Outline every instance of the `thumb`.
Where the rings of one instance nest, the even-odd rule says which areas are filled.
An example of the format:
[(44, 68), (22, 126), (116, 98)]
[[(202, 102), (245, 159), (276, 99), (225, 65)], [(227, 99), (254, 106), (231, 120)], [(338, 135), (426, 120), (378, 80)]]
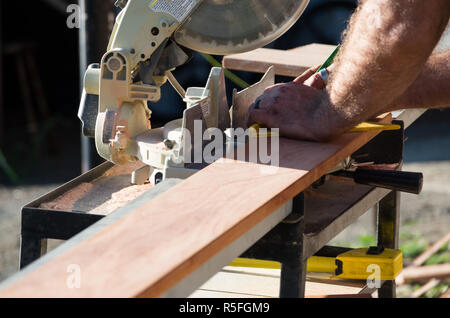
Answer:
[(303, 83), (306, 85), (317, 89), (320, 90), (324, 89), (325, 87), (326, 86), (324, 81), (320, 74), (316, 73), (315, 75), (311, 77)]
[(249, 127), (257, 123), (258, 124), (265, 126), (270, 128), (270, 125), (272, 121), (272, 116), (267, 110), (263, 109), (252, 109), (249, 114), (247, 125)]

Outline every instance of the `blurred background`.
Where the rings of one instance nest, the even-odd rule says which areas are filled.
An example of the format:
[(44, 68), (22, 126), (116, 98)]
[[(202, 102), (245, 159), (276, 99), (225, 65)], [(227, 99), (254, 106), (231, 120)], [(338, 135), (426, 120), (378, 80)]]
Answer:
[[(79, 38), (79, 29), (69, 29), (66, 24), (69, 14), (66, 8), (71, 4), (77, 4), (76, 0), (37, 0), (24, 3), (17, 1), (0, 1), (1, 22), (0, 105), (0, 282), (18, 270), (20, 227), (20, 211), (22, 206), (62, 184), (78, 176), (83, 172), (101, 162), (94, 151), (89, 151), (90, 140), (82, 140), (77, 116), (80, 92), (80, 70), (84, 73), (87, 64), (98, 62), (105, 51), (110, 31), (114, 22), (114, 0), (80, 0), (89, 12), (86, 38)], [(450, 224), (450, 110), (434, 110), (426, 112), (407, 132), (408, 139), (405, 151), (405, 170), (422, 171), (425, 177), (424, 191), (420, 196), (404, 195), (402, 202), (401, 246), (405, 257), (405, 266), (433, 243), (449, 232)], [(288, 49), (312, 43), (338, 44), (349, 18), (356, 6), (357, 0), (311, 0), (310, 5), (295, 26), (279, 39), (268, 46), (277, 49)], [(367, 213), (332, 242), (347, 246), (367, 246), (375, 242), (373, 214)], [(160, 123), (182, 117), (183, 102), (167, 83), (163, 88), (161, 102), (151, 105), (153, 123)], [(196, 54), (190, 63), (176, 70), (174, 74), (184, 87), (205, 85), (211, 66), (202, 56)], [(448, 291), (449, 284), (444, 279), (418, 297), (438, 297)], [(434, 263), (450, 263), (450, 249), (447, 243), (428, 261)], [(399, 296), (410, 297), (422, 284), (403, 285), (399, 290)], [(249, 83), (259, 81), (260, 75), (240, 72), (235, 73)], [(227, 87), (230, 94), (235, 85), (228, 80)], [(449, 36), (441, 45), (450, 46)], [(85, 54), (80, 54), (80, 47), (86, 49)], [(278, 77), (278, 81), (290, 80)]]

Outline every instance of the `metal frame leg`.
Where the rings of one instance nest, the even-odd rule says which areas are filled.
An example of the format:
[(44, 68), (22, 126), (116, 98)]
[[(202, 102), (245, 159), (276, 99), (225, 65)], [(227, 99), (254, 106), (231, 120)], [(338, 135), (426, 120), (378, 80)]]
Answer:
[[(378, 246), (382, 246), (386, 248), (398, 249), (399, 235), (400, 211), (400, 192), (392, 191), (383, 199), (378, 203), (378, 229), (377, 234)], [(385, 281), (382, 286), (378, 290), (378, 298), (396, 298), (396, 287), (395, 280), (390, 281)]]
[(46, 253), (47, 249), (47, 240), (35, 235), (22, 232), (21, 237), (20, 256), (19, 267), (20, 271), (22, 269), (36, 260)]
[(300, 298), (304, 297), (306, 280), (306, 261), (303, 250), (304, 224), (304, 194), (302, 193), (294, 197), (292, 212), (284, 221), (279, 224), (245, 252), (240, 257), (256, 259), (281, 262), (280, 298)]
[(283, 240), (285, 242), (289, 242), (289, 247), (287, 253), (288, 255), (282, 260), (281, 264), (280, 294), (280, 298), (304, 298), (305, 294), (306, 276), (306, 271), (307, 261), (304, 256), (303, 248), (304, 219), (302, 215), (301, 218), (296, 224), (282, 224), (285, 225), (290, 225), (289, 230), (282, 234)]
[(280, 298), (305, 298), (306, 274), (306, 262), (299, 260), (295, 261), (287, 262), (282, 263), (281, 271), (280, 292)]
[(20, 259), (20, 269), (22, 269), (42, 256), (47, 253), (47, 239), (67, 240), (79, 233), (104, 217), (103, 215), (86, 214), (82, 213), (72, 212), (55, 211), (32, 208), (23, 208), (21, 222), (21, 236)]

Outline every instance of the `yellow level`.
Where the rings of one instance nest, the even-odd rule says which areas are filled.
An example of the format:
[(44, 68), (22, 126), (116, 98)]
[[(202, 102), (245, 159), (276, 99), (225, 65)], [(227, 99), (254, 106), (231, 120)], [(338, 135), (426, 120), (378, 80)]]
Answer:
[[(355, 249), (341, 254), (336, 257), (331, 257), (313, 256), (308, 259), (307, 264), (307, 271), (312, 272), (333, 273), (337, 278), (344, 279), (360, 279), (365, 280), (371, 277), (378, 275), (380, 280), (393, 280), (399, 275), (402, 270), (402, 254), (400, 250), (386, 249), (381, 253), (376, 255), (367, 254), (369, 249), (364, 248), (360, 249)], [(241, 258), (237, 258), (228, 266), (239, 267), (266, 268), (269, 269), (281, 269), (281, 265), (279, 262)]]
[(389, 124), (382, 124), (370, 122), (363, 122), (347, 132), (357, 132), (376, 131), (397, 130), (401, 129), (401, 125)]
[[(402, 128), (401, 127), (400, 125), (390, 124), (382, 124), (371, 122), (364, 122), (347, 131), (349, 133), (359, 132), (378, 131), (398, 130)], [(250, 127), (250, 128), (254, 129), (254, 131), (250, 130), (251, 136), (252, 137), (263, 137), (268, 138), (272, 136), (277, 136), (273, 134), (275, 133), (271, 133), (269, 129), (267, 133), (263, 133), (258, 130), (262, 128), (259, 124), (255, 124)]]
[(251, 126), (249, 130), (250, 136), (251, 137), (255, 138), (257, 137), (268, 138), (272, 137), (279, 136), (279, 134), (272, 133), (268, 128), (266, 133), (262, 133), (260, 130), (260, 128), (264, 128), (265, 127), (261, 127), (259, 124), (255, 124)]
[[(363, 279), (365, 280), (374, 275), (380, 275), (379, 280), (394, 280), (399, 275), (403, 268), (402, 255), (401, 250), (385, 249), (382, 253), (369, 255), (367, 253), (368, 249), (355, 249), (339, 255), (336, 259), (336, 263), (338, 267), (336, 276), (340, 278), (353, 279)], [(340, 275), (339, 272), (343, 272)]]

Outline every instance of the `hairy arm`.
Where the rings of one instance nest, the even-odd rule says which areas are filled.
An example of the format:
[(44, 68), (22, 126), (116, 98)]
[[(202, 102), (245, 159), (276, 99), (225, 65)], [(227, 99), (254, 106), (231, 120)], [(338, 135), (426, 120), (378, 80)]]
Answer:
[(405, 92), (394, 101), (385, 111), (392, 111), (400, 109), (417, 108), (440, 108), (450, 106), (450, 51), (432, 55), (428, 60), (418, 76), (411, 86), (408, 87)]
[[(429, 58), (416, 79), (406, 90), (387, 107), (381, 110), (379, 114), (387, 112), (404, 109), (419, 108), (442, 108), (450, 106), (450, 50), (434, 54)], [(321, 90), (325, 88), (326, 84), (319, 74), (314, 74), (315, 68), (307, 71), (299, 78), (304, 84), (315, 88)], [(334, 64), (327, 68), (329, 74), (333, 73), (335, 66)], [(304, 80), (305, 76), (308, 79)]]
[[(326, 91), (317, 85), (311, 85), (315, 78), (305, 79), (312, 76), (313, 70), (307, 72), (294, 81), (269, 87), (258, 100), (257, 106), (250, 109), (248, 121), (249, 125), (256, 122), (271, 128), (279, 128), (282, 135), (292, 138), (325, 141), (343, 133), (358, 124), (392, 108), (410, 108), (435, 105), (435, 107), (445, 104), (448, 97), (448, 55), (430, 56), (446, 27), (450, 14), (450, 0), (366, 0), (360, 3), (357, 12), (353, 15), (342, 46), (334, 64)], [(426, 91), (431, 84), (436, 86)], [(424, 81), (429, 85), (423, 86)]]
[(318, 139), (328, 139), (381, 112), (391, 105), (410, 87), (414, 89), (412, 85), (421, 73), (426, 71), (429, 66), (426, 62), (440, 38), (449, 20), (450, 10), (450, 0), (367, 0), (362, 3), (357, 11), (353, 16), (342, 47), (335, 64), (326, 93), (322, 97), (314, 117), (314, 121), (325, 120), (327, 129), (319, 132)]

